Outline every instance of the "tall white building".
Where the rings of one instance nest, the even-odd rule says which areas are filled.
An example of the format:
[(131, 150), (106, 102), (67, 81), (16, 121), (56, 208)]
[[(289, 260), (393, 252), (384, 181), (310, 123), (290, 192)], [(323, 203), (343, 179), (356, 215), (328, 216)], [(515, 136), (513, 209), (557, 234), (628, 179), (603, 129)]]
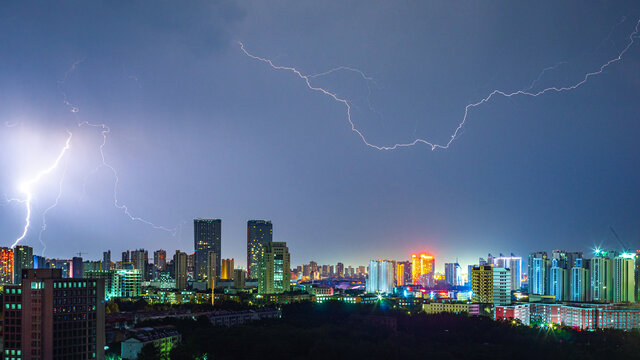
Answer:
[(570, 292), (570, 301), (575, 302), (585, 302), (589, 301), (590, 295), (590, 277), (589, 270), (583, 267), (583, 259), (578, 259), (575, 266), (571, 269)]
[(464, 285), (464, 281), (462, 277), (460, 264), (456, 263), (445, 263), (445, 283), (450, 286), (460, 286)]
[(502, 267), (493, 267), (493, 301), (494, 305), (507, 305), (511, 303), (511, 273), (510, 269), (506, 269)]
[(595, 257), (590, 260), (590, 279), (591, 277), (590, 285), (591, 301), (611, 301), (613, 298), (613, 268), (611, 259), (607, 257), (607, 253), (602, 251), (596, 251)]
[(377, 293), (388, 294), (393, 293), (394, 283), (394, 267), (392, 261), (388, 260), (371, 260), (369, 266), (369, 276), (366, 283), (366, 289), (367, 293)]
[(613, 301), (617, 303), (622, 302), (635, 302), (635, 280), (634, 276), (635, 254), (624, 253), (613, 259)]
[(549, 295), (554, 295), (557, 301), (565, 301), (569, 299), (570, 291), (570, 283), (569, 270), (566, 269), (560, 266), (558, 259), (553, 259), (551, 268), (549, 270)]
[(528, 283), (529, 281), (528, 289), (530, 294), (537, 294), (544, 295), (548, 294), (548, 272), (550, 263), (546, 252), (538, 252), (529, 254), (528, 271)]
[(510, 270), (511, 274), (511, 290), (519, 290), (521, 287), (522, 263), (522, 258), (515, 256), (512, 252), (511, 256), (502, 256), (502, 254), (498, 257), (493, 257), (493, 265), (498, 267), (502, 267)]

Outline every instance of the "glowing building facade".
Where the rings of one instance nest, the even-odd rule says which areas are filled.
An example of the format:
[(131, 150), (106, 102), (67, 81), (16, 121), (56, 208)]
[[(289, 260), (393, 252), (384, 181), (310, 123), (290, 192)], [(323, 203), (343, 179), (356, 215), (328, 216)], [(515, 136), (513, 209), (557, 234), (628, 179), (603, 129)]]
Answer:
[(234, 259), (224, 259), (222, 260), (221, 279), (226, 280), (232, 280), (234, 275)]
[(420, 253), (419, 255), (415, 254), (412, 254), (412, 283), (417, 285), (421, 285), (425, 287), (431, 287), (435, 285), (434, 279), (435, 263), (435, 258), (431, 255), (424, 253)]
[(12, 249), (7, 247), (0, 247), (0, 281), (4, 284), (9, 284), (13, 283), (14, 254)]
[(273, 241), (273, 227), (271, 221), (261, 220), (249, 220), (247, 223), (247, 277), (255, 279), (258, 275), (259, 271), (259, 262), (262, 248), (264, 245)]
[(502, 267), (510, 270), (511, 274), (511, 284), (510, 286), (511, 290), (518, 290), (521, 288), (522, 268), (522, 258), (511, 254), (511, 256), (503, 256), (500, 254), (502, 256), (492, 258), (493, 264), (495, 266)]
[(613, 300), (613, 266), (611, 259), (608, 257), (606, 252), (598, 250), (595, 254), (595, 257), (590, 260), (590, 273), (591, 281), (590, 285), (591, 301), (600, 301), (605, 302)]
[(271, 242), (263, 246), (259, 264), (258, 289), (258, 293), (263, 294), (274, 294), (286, 292), (290, 290), (290, 283), (291, 279), (290, 268), (290, 256), (286, 242)]
[(634, 271), (635, 263), (635, 254), (624, 253), (613, 259), (613, 283), (614, 287), (613, 292), (613, 300), (615, 303), (626, 302), (635, 302), (635, 275)]
[(374, 293), (389, 294), (393, 293), (394, 283), (394, 269), (393, 262), (389, 260), (371, 260), (369, 264), (369, 272), (366, 284), (366, 289), (367, 293)]

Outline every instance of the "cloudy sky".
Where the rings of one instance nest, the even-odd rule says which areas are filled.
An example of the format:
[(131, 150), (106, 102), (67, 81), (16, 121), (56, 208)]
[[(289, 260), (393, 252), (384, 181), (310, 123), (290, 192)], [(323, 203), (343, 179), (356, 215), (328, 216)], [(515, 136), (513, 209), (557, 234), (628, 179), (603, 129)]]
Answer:
[[(621, 58), (575, 90), (538, 96), (497, 97), (469, 110), (465, 125), (449, 148), (432, 150), (424, 143), (387, 152), (368, 147), (350, 127), (344, 104), (310, 88), (292, 72), (275, 70), (241, 52), (239, 41), (253, 54), (312, 76), (343, 65), (364, 72), (341, 70), (310, 78), (312, 83), (350, 102), (353, 123), (372, 145), (386, 146), (421, 139), (445, 145), (464, 116), (465, 106), (487, 97), (495, 88), (507, 92), (574, 85), (625, 49), (640, 17), (640, 4), (633, 1), (575, 1), (495, 2), (461, 1), (381, 2), (367, 1), (118, 2), (6, 2), (0, 5), (0, 234), (2, 246), (9, 246), (21, 235), (26, 215), (25, 203), (6, 200), (26, 198), (19, 187), (53, 164), (71, 132), (71, 146), (55, 169), (28, 187), (33, 195), (31, 225), (23, 242), (49, 257), (68, 258), (81, 251), (85, 258), (99, 258), (104, 250), (111, 249), (115, 260), (121, 250), (136, 248), (193, 251), (193, 218), (223, 218), (222, 256), (245, 265), (247, 219), (268, 219), (274, 222), (274, 240), (288, 242), (294, 265), (308, 262), (362, 264), (373, 258), (408, 259), (412, 251), (432, 251), (440, 266), (457, 258), (466, 265), (488, 254), (560, 249), (588, 251), (594, 245), (620, 248), (608, 230), (611, 225), (632, 249), (640, 247), (640, 100), (640, 38)], [(102, 128), (84, 123), (109, 127), (103, 151), (107, 166), (101, 166)], [(118, 208), (114, 202), (114, 169), (118, 173)]]

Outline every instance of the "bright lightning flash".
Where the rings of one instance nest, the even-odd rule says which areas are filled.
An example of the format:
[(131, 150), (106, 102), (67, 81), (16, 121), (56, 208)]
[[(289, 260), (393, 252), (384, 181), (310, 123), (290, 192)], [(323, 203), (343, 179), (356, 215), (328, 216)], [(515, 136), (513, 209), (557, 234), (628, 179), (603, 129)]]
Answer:
[(25, 197), (22, 199), (16, 199), (16, 200), (25, 204), (26, 212), (25, 225), (21, 236), (16, 239), (10, 248), (13, 248), (19, 244), (26, 236), (31, 224), (31, 215), (32, 209), (31, 204), (33, 197), (33, 192), (32, 187), (38, 183), (42, 178), (56, 170), (66, 153), (70, 148), (70, 144), (72, 137), (72, 133), (68, 131), (68, 137), (64, 146), (55, 160), (49, 167), (39, 172), (36, 176), (19, 184), (18, 189)]
[(634, 38), (638, 35), (640, 23), (639, 19), (634, 30), (629, 36), (629, 40), (626, 46), (619, 52), (617, 57), (611, 59), (600, 66), (597, 70), (586, 73), (580, 81), (572, 85), (560, 87), (556, 86), (548, 87), (538, 91), (531, 91), (544, 72), (553, 69), (561, 64), (545, 69), (539, 77), (531, 83), (529, 87), (521, 90), (510, 92), (496, 89), (491, 92), (484, 98), (474, 103), (471, 103), (465, 106), (464, 114), (462, 119), (446, 143), (440, 144), (419, 138), (407, 143), (398, 143), (388, 146), (377, 145), (369, 142), (361, 130), (356, 127), (351, 116), (351, 105), (348, 100), (340, 97), (335, 93), (320, 87), (312, 85), (311, 79), (337, 71), (342, 70), (346, 70), (358, 72), (366, 79), (370, 79), (361, 71), (353, 68), (343, 67), (335, 68), (319, 74), (311, 75), (306, 75), (296, 68), (289, 66), (283, 66), (274, 64), (272, 60), (254, 55), (247, 51), (243, 43), (239, 42), (240, 48), (245, 55), (251, 58), (268, 64), (272, 69), (292, 72), (306, 83), (306, 86), (311, 90), (319, 92), (344, 105), (346, 109), (346, 115), (352, 131), (356, 133), (367, 146), (379, 150), (394, 150), (404, 147), (410, 147), (421, 143), (430, 146), (431, 150), (442, 149), (448, 149), (449, 147), (459, 134), (466, 122), (470, 109), (477, 107), (490, 101), (494, 96), (513, 97), (518, 95), (536, 97), (548, 93), (558, 93), (573, 90), (585, 84), (591, 77), (602, 74), (607, 67), (621, 60), (623, 56), (634, 43)]

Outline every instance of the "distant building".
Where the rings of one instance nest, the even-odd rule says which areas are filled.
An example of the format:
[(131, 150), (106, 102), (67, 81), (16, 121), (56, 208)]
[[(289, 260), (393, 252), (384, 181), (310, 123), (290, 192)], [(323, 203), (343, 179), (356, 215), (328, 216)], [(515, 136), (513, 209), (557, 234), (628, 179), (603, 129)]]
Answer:
[(222, 264), (221, 279), (226, 280), (231, 280), (233, 279), (234, 271), (234, 259), (222, 259)]
[(245, 286), (246, 275), (246, 271), (242, 269), (234, 269), (234, 278), (233, 276), (234, 284), (234, 288), (241, 289), (243, 289)]
[(5, 286), (3, 297), (3, 346), (5, 359), (51, 359), (55, 360), (74, 359), (104, 359), (105, 331), (104, 285), (101, 280), (77, 279), (64, 279), (60, 269), (24, 269), (21, 285)]
[(570, 292), (570, 301), (575, 302), (585, 302), (589, 300), (590, 294), (590, 277), (589, 270), (583, 267), (582, 259), (571, 269)]
[(501, 256), (493, 258), (493, 265), (496, 266), (505, 268), (510, 270), (511, 274), (511, 290), (519, 290), (522, 286), (521, 282), (522, 272), (522, 258), (518, 257), (513, 254), (510, 256), (504, 256), (500, 255)]
[(598, 301), (605, 302), (613, 300), (613, 265), (611, 260), (605, 252), (597, 251), (595, 257), (590, 260), (590, 268), (591, 282), (590, 286), (591, 296), (590, 295), (591, 301)]
[(457, 263), (445, 263), (445, 283), (450, 286), (460, 286), (464, 285), (462, 278), (461, 269), (460, 265), (456, 262)]
[(259, 263), (262, 246), (273, 241), (273, 227), (271, 221), (261, 220), (249, 220), (247, 223), (247, 277), (256, 279), (259, 272)]
[(336, 266), (336, 276), (340, 277), (344, 277), (344, 264), (340, 262), (338, 262)]
[(111, 270), (111, 251), (109, 250), (105, 252), (103, 252), (103, 261), (102, 259), (103, 264), (102, 269), (105, 270)]
[(525, 325), (530, 325), (530, 304), (521, 304), (519, 305), (500, 305), (495, 307), (494, 312), (494, 320), (516, 320)]
[(73, 257), (71, 263), (71, 270), (70, 268), (71, 277), (77, 279), (82, 277), (84, 267), (83, 265), (83, 261), (82, 257)]
[(18, 245), (13, 248), (14, 259), (13, 263), (14, 269), (14, 284), (20, 284), (23, 269), (33, 269), (33, 248), (26, 246)]
[(412, 283), (417, 285), (421, 285), (425, 287), (431, 287), (435, 285), (434, 279), (435, 265), (435, 258), (431, 255), (424, 253), (418, 254), (412, 254)]
[(483, 266), (474, 266), (471, 271), (471, 277), (472, 299), (473, 303), (492, 303), (496, 305), (506, 305), (511, 303), (511, 271), (504, 268), (487, 265)]
[(396, 266), (396, 283), (395, 281), (396, 286), (401, 286), (405, 285), (404, 273), (405, 271), (405, 264), (401, 262), (398, 262)]
[(194, 266), (194, 278), (199, 281), (207, 281), (208, 257), (208, 251), (214, 251), (217, 256), (217, 262), (215, 265), (216, 271), (216, 276), (219, 277), (221, 269), (221, 219), (194, 219), (194, 247), (195, 251)]
[(166, 269), (167, 264), (166, 251), (161, 249), (154, 252), (154, 265), (158, 271), (165, 271)]
[(369, 264), (369, 275), (366, 284), (366, 292), (371, 293), (392, 294), (394, 286), (394, 271), (392, 262), (389, 260), (371, 260)]
[(207, 277), (206, 279), (207, 289), (211, 289), (215, 288), (216, 279), (217, 277), (216, 275), (217, 271), (216, 267), (217, 261), (217, 254), (212, 250), (208, 251), (207, 270)]
[(9, 284), (13, 283), (14, 277), (13, 269), (14, 267), (14, 257), (13, 250), (8, 247), (0, 247), (0, 282), (4, 284)]
[(262, 248), (262, 253), (260, 257), (258, 284), (258, 293), (263, 294), (275, 294), (290, 291), (290, 255), (287, 246), (285, 242), (272, 242), (265, 244)]
[(634, 274), (635, 258), (636, 254), (624, 253), (613, 259), (613, 300), (615, 303), (628, 302), (635, 302), (635, 274)]
[(187, 254), (178, 250), (176, 250), (173, 261), (174, 261), (175, 271), (174, 275), (176, 284), (176, 289), (181, 290), (186, 289), (187, 283)]
[(548, 288), (549, 280), (549, 273), (550, 261), (547, 257), (547, 252), (537, 252), (529, 254), (528, 269), (528, 283), (529, 293), (543, 295), (549, 294)]
[(559, 260), (553, 258), (551, 267), (549, 270), (549, 277), (550, 281), (549, 290), (549, 295), (554, 295), (558, 301), (565, 301), (569, 300), (570, 296), (570, 279), (569, 272), (566, 268), (560, 267)]

